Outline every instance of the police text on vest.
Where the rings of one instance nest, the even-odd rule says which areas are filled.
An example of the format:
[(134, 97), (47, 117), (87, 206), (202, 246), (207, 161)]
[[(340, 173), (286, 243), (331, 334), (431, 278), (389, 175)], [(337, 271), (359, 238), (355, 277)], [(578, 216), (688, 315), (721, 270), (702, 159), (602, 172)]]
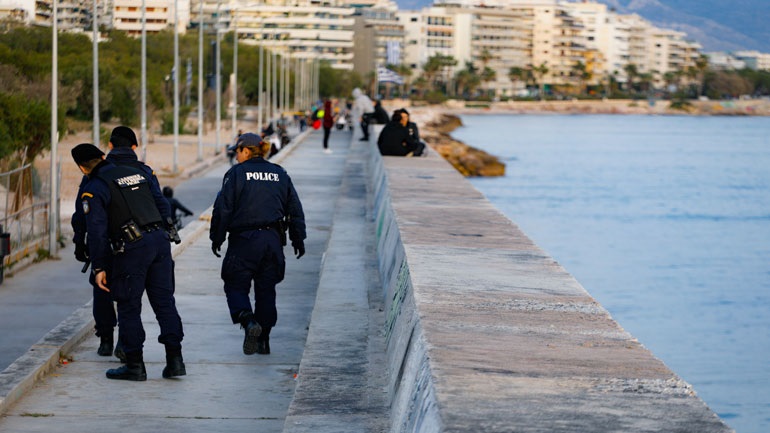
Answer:
[(246, 172), (246, 180), (272, 181), (277, 182), (279, 181), (279, 177), (277, 173), (252, 172)]

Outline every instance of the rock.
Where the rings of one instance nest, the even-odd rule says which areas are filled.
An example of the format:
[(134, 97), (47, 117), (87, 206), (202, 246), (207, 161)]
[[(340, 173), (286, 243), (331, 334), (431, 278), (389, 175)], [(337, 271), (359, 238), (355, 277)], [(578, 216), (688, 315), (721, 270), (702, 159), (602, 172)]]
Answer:
[(454, 139), (449, 135), (453, 130), (462, 125), (461, 119), (454, 115), (438, 114), (435, 118), (426, 123), (421, 134), (426, 143), (455, 167), (463, 176), (503, 176), (505, 172), (505, 165), (494, 156), (482, 150), (473, 147)]

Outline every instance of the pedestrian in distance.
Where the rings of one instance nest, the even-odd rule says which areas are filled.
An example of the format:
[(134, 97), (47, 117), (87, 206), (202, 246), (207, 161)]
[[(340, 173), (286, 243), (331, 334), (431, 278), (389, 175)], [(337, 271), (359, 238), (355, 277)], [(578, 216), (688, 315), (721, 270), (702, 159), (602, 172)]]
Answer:
[[(269, 338), (271, 329), (277, 324), (276, 285), (284, 279), (285, 269), (285, 259), (283, 247), (286, 243), (286, 228), (297, 259), (305, 254), (304, 240), (306, 236), (304, 213), (299, 197), (287, 172), (280, 166), (265, 159), (271, 144), (264, 142), (257, 134), (247, 133), (241, 136), (238, 142), (236, 157), (239, 163), (230, 168), (224, 176), (221, 190), (218, 194), (213, 207), (210, 232), (213, 253), (219, 258), (222, 245), (227, 237), (228, 245), (222, 265), (221, 276), (231, 319), (234, 324), (240, 324), (244, 330), (243, 353), (249, 355), (256, 353), (270, 354)], [(254, 299), (253, 307), (249, 298), (253, 281)]]
[(145, 290), (160, 327), (159, 342), (165, 346), (166, 363), (161, 376), (168, 378), (185, 375), (186, 371), (182, 356), (183, 328), (174, 300), (173, 267), (169, 242), (171, 237), (167, 231), (150, 187), (151, 179), (141, 170), (127, 165), (118, 166), (105, 159), (102, 152), (92, 144), (82, 143), (71, 150), (73, 159), (88, 180), (80, 197), (87, 228), (88, 250), (95, 281), (100, 289), (109, 293), (118, 306), (119, 338), (125, 352), (126, 361), (124, 366), (106, 371), (106, 376), (111, 379), (145, 381), (147, 377), (143, 356), (145, 334), (141, 320), (142, 298)]
[(324, 152), (328, 154), (332, 153), (332, 152), (328, 145), (329, 136), (331, 131), (335, 124), (334, 115), (332, 109), (332, 105), (331, 101), (327, 99), (324, 103), (324, 112), (322, 124), (324, 132), (323, 144)]
[(369, 127), (370, 119), (374, 113), (374, 106), (370, 98), (358, 88), (354, 88), (352, 94), (354, 99), (352, 107), (352, 114), (355, 121), (359, 121), (363, 136), (360, 141), (369, 141)]
[[(193, 212), (183, 205), (178, 199), (174, 198), (174, 191), (172, 187), (168, 186), (163, 186), (162, 193), (168, 202), (170, 207), (170, 211), (173, 216), (173, 221), (174, 227), (178, 230), (182, 228), (182, 216), (189, 216), (193, 215)], [(182, 215), (178, 214), (181, 212)]]
[(374, 113), (372, 117), (373, 123), (378, 124), (387, 124), (390, 120), (389, 116), (385, 110), (382, 106), (381, 100), (378, 99), (375, 103), (374, 108)]

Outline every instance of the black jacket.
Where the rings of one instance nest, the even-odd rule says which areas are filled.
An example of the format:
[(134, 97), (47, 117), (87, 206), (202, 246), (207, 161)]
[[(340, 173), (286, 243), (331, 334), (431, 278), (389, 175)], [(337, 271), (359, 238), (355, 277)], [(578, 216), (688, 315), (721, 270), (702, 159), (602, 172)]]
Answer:
[(378, 138), (378, 147), (382, 155), (395, 156), (405, 156), (411, 152), (415, 151), (419, 147), (419, 143), (410, 133), (408, 127), (404, 127), (398, 122), (391, 121), (382, 130)]

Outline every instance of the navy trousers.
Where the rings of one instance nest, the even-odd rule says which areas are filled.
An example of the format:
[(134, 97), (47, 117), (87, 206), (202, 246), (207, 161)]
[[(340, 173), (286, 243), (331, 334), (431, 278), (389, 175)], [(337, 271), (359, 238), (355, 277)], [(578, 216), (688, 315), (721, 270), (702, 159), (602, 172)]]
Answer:
[(145, 291), (160, 327), (159, 343), (174, 348), (180, 348), (183, 335), (182, 323), (175, 304), (174, 293), (173, 263), (168, 236), (162, 229), (144, 234), (142, 239), (126, 245), (124, 252), (114, 256), (112, 277), (108, 273), (108, 284), (113, 298), (117, 303), (119, 325), (119, 337), (126, 353), (142, 351), (146, 336), (141, 321), (142, 296)]
[[(285, 271), (285, 259), (279, 235), (277, 231), (273, 229), (247, 231), (229, 235), (227, 252), (223, 261), (221, 276), (224, 282), (224, 290), (233, 323), (239, 323), (238, 318), (241, 312), (253, 312), (256, 321), (263, 327), (274, 327), (277, 321), (276, 295), (275, 286), (283, 280)], [(254, 306), (253, 311), (250, 299), (252, 283), (254, 288)]]
[[(93, 300), (92, 309), (95, 325), (96, 335), (100, 337), (103, 336), (112, 335), (117, 322), (114, 303), (111, 294), (100, 289), (95, 283), (95, 275), (91, 271), (89, 274), (89, 282), (92, 286), (93, 290)], [(108, 275), (110, 273), (108, 269)]]

